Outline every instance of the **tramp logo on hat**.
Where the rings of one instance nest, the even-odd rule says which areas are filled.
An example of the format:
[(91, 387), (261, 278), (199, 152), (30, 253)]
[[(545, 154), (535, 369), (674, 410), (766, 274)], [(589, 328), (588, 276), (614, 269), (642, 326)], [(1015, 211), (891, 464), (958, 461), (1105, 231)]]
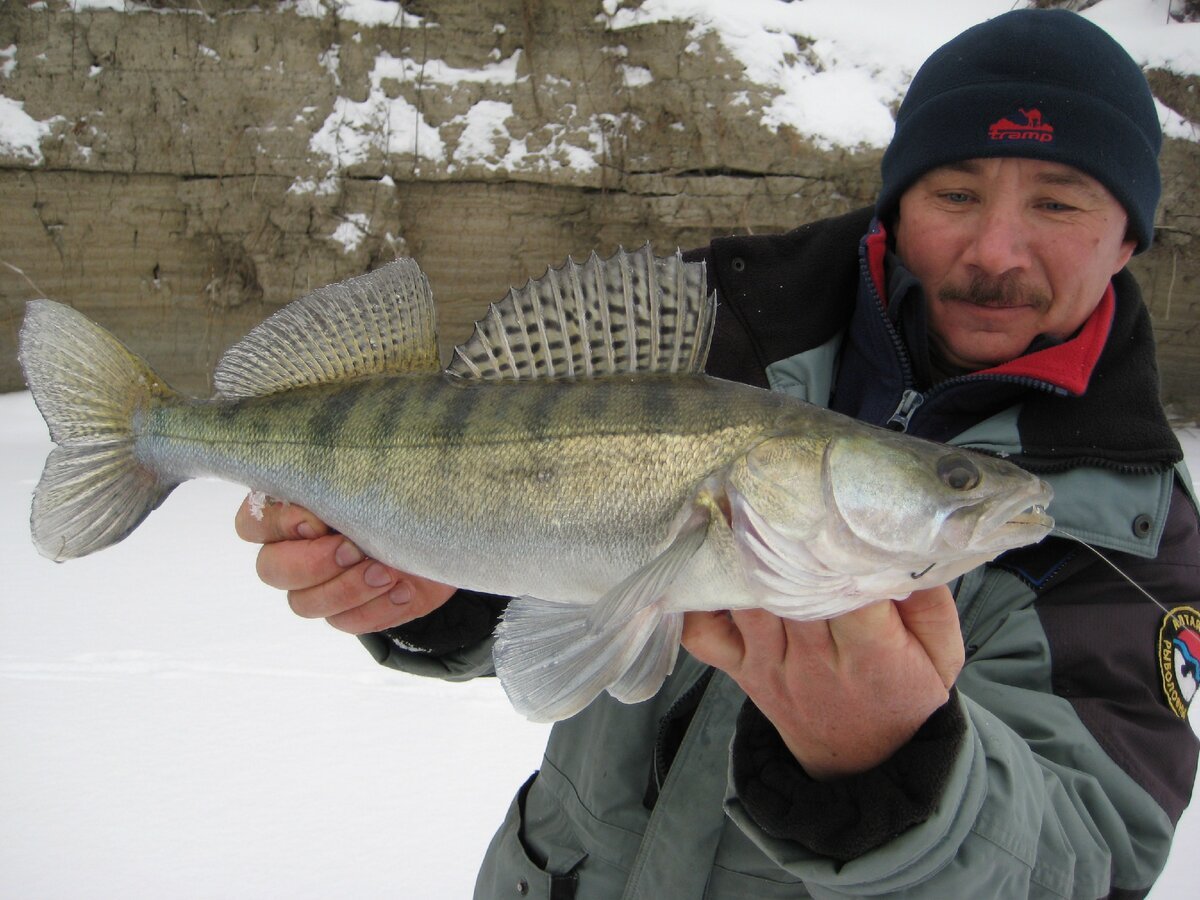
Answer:
[(1007, 117), (1003, 117), (989, 126), (988, 137), (990, 141), (1037, 141), (1043, 143), (1051, 143), (1054, 139), (1054, 127), (1044, 120), (1041, 111), (1036, 108), (1027, 109), (1019, 108), (1018, 117), (1023, 118), (1025, 123), (1018, 123)]
[(1179, 606), (1164, 615), (1158, 641), (1158, 657), (1165, 698), (1172, 711), (1181, 718), (1187, 718), (1189, 707), (1196, 695), (1200, 680), (1200, 613), (1188, 606)]

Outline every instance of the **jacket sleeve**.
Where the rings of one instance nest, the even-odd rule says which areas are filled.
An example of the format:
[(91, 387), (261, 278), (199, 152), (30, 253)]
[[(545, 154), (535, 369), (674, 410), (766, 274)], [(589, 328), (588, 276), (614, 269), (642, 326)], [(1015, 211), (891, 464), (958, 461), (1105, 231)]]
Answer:
[[(965, 729), (935, 804), (921, 821), (857, 854), (817, 843), (806, 833), (781, 834), (732, 786), (726, 803), (730, 816), (775, 861), (802, 879), (814, 896), (831, 898), (889, 893), (917, 896), (976, 896), (1021, 897), (1144, 897), (1165, 863), (1176, 823), (1189, 800), (1197, 766), (1197, 740), (1186, 720), (1170, 709), (1164, 697), (1156, 647), (1164, 613), (1108, 567), (1060, 545), (1042, 550), (1042, 560), (1022, 559), (969, 574), (958, 595), (969, 658), (956, 687)], [(1194, 599), (1200, 594), (1200, 537), (1195, 510), (1177, 486), (1167, 528), (1156, 560), (1109, 554), (1126, 573), (1157, 597)], [(886, 791), (880, 791), (880, 804), (895, 803)], [(870, 820), (872, 809), (860, 806), (859, 814)]]
[(379, 664), (409, 673), (458, 681), (494, 674), (491, 653), (493, 632), (507, 604), (507, 598), (460, 589), (442, 606), (427, 615), (405, 625), (384, 631), (360, 636), (360, 640)]

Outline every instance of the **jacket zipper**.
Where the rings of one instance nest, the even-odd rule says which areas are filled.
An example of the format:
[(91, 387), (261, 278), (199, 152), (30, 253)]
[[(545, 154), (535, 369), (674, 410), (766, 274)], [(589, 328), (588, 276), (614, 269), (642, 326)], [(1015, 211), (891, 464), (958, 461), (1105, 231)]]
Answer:
[(900, 364), (904, 388), (897, 407), (885, 424), (889, 428), (901, 432), (907, 432), (918, 409), (940, 392), (955, 385), (975, 381), (995, 381), (1001, 383), (1013, 383), (1049, 392), (1057, 392), (1057, 387), (1042, 380), (1022, 376), (970, 375), (957, 376), (935, 385), (924, 393), (914, 389), (915, 380), (907, 346), (887, 314), (884, 301), (872, 277), (864, 254), (860, 256), (860, 271), (875, 302), (875, 306), (888, 334)]
[[(670, 764), (665, 757), (665, 748), (666, 733), (676, 719), (685, 718), (680, 715), (680, 710), (688, 706), (692, 707), (686, 714), (687, 726), (690, 727), (691, 721), (699, 704), (698, 697), (704, 693), (715, 673), (715, 668), (710, 666), (673, 702), (665, 714), (660, 718), (654, 741), (651, 766), (651, 780), (644, 803), (648, 808), (652, 808), (669, 772)], [(671, 764), (675, 753), (686, 736), (687, 727), (685, 727), (677, 745), (673, 748)]]
[(886, 306), (874, 282), (865, 253), (860, 252), (859, 259), (860, 277), (873, 297), (876, 307), (890, 339), (901, 367), (903, 384), (909, 389), (914, 382), (912, 367), (903, 340), (887, 315)]
[(900, 402), (896, 409), (886, 423), (887, 427), (900, 432), (907, 432), (911, 420), (916, 411), (925, 401), (925, 396), (914, 389), (906, 388), (903, 392)]

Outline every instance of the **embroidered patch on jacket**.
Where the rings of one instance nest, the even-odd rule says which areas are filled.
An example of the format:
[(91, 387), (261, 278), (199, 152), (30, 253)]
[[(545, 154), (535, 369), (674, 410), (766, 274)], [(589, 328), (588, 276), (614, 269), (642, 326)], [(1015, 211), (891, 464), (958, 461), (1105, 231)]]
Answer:
[(1031, 140), (1046, 143), (1054, 141), (1054, 127), (1044, 120), (1042, 113), (1037, 108), (1021, 109), (1016, 117), (1025, 119), (1023, 123), (1004, 117), (989, 126), (988, 133), (989, 141)]
[(1196, 695), (1200, 679), (1200, 613), (1191, 607), (1181, 606), (1172, 610), (1163, 618), (1158, 641), (1158, 657), (1164, 693), (1169, 706), (1181, 718), (1187, 718), (1189, 706)]

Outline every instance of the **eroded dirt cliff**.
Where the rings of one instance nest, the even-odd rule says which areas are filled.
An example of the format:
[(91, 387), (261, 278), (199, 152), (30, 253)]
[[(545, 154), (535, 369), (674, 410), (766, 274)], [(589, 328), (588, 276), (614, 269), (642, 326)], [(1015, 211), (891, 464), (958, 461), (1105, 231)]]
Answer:
[[(872, 202), (877, 186), (878, 151), (822, 150), (786, 127), (766, 127), (760, 112), (771, 96), (711, 33), (698, 36), (678, 21), (616, 29), (603, 4), (558, 0), (374, 3), (379, 21), (341, 18), (336, 3), (193, 0), (79, 12), (63, 0), (0, 7), (0, 90), (39, 130), (32, 146), (0, 148), (0, 390), (22, 387), (14, 349), (24, 301), (42, 295), (65, 301), (108, 326), (182, 389), (207, 394), (209, 373), (221, 351), (274, 309), (312, 288), (368, 270), (402, 253), (419, 259), (439, 301), (443, 349), (463, 339), (487, 302), (567, 256), (652, 242), (658, 247), (692, 246), (725, 233), (775, 231)], [(1170, 139), (1162, 156), (1165, 184), (1154, 250), (1134, 261), (1156, 323), (1165, 397), (1185, 410), (1200, 409), (1200, 144)], [(1149, 75), (1158, 97), (1192, 122), (1200, 122), (1198, 81), (1155, 70)], [(807, 52), (803, 36), (795, 38), (797, 58)]]

